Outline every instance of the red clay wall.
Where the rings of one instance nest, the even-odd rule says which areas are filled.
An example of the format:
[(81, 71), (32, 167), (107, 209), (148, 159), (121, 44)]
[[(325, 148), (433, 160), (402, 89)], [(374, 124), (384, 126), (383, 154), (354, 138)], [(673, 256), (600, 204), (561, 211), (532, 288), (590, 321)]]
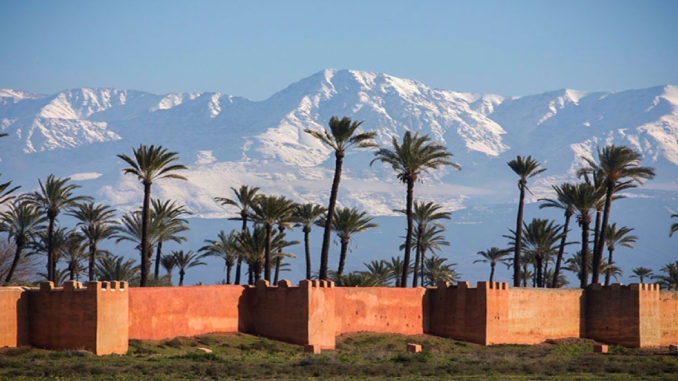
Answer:
[(28, 297), (25, 293), (24, 289), (20, 287), (2, 287), (0, 290), (0, 347), (8, 346), (9, 347), (14, 347), (29, 344), (28, 308)]
[(35, 346), (53, 349), (87, 349), (98, 355), (113, 353), (126, 353), (128, 346), (128, 295), (126, 282), (89, 282), (86, 289), (78, 282), (65, 282), (64, 288), (55, 289), (50, 281), (42, 283), (39, 291), (29, 291), (29, 307), (30, 343)]
[(192, 336), (214, 332), (237, 332), (239, 324), (239, 306), (244, 290), (244, 286), (226, 285), (210, 286), (166, 287), (132, 288), (129, 293), (129, 339), (158, 340), (180, 336)]
[(494, 343), (537, 344), (549, 339), (584, 336), (585, 318), (584, 312), (585, 304), (584, 291), (580, 289), (508, 288), (508, 302), (507, 329), (502, 332), (498, 332), (494, 339)]
[(659, 294), (660, 328), (660, 345), (665, 346), (678, 343), (678, 292), (674, 291), (660, 291)]
[(424, 288), (392, 288), (385, 287), (373, 288), (351, 287), (339, 287), (335, 289), (336, 335), (348, 332), (367, 331), (385, 333), (397, 333), (409, 335), (422, 334), (424, 330)]

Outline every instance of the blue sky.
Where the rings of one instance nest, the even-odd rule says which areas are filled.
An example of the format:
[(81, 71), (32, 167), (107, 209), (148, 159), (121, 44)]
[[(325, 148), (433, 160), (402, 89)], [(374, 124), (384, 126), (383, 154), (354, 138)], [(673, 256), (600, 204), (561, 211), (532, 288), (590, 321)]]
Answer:
[(217, 91), (261, 100), (293, 82), (325, 68), (346, 68), (381, 72), (422, 81), (437, 88), (508, 95), (526, 95), (562, 88), (586, 90), (618, 90), (678, 83), (678, 1), (336, 1), (90, 1), (28, 1), (0, 0), (0, 88), (12, 88), (47, 93), (74, 87), (112, 87), (144, 90), (157, 93), (184, 91)]

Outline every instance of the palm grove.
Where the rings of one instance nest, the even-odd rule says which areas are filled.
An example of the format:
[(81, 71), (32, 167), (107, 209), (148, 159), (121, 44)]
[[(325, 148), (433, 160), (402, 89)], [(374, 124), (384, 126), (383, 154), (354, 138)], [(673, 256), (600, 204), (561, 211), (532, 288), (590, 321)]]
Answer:
[[(163, 251), (163, 242), (185, 242), (191, 212), (175, 201), (152, 198), (152, 184), (169, 179), (185, 181), (178, 154), (161, 146), (143, 145), (132, 149), (132, 155), (117, 155), (125, 164), (123, 173), (136, 178), (144, 190), (140, 209), (117, 216), (116, 210), (77, 192), (79, 187), (66, 178), (49, 175), (44, 181), (39, 179), (37, 191), (20, 194), (10, 181), (0, 184), (0, 202), (4, 210), (0, 215), (0, 230), (8, 233), (0, 269), (5, 284), (21, 284), (39, 278), (60, 284), (67, 280), (126, 280), (137, 286), (173, 285), (172, 274), (176, 269), (179, 276), (178, 285), (182, 287), (187, 270), (204, 264), (205, 257), (222, 258), (225, 269), (225, 284), (252, 284), (261, 279), (276, 283), (289, 266), (288, 259), (295, 257), (290, 248), (301, 243), (286, 236), (294, 227), (302, 230), (306, 278), (329, 279), (342, 286), (432, 286), (440, 282), (455, 282), (461, 276), (441, 253), (448, 245), (442, 220), (450, 220), (450, 213), (433, 201), (415, 199), (415, 186), (424, 174), (448, 166), (461, 171), (446, 147), (423, 135), (406, 131), (402, 138), (393, 137), (390, 146), (380, 148), (375, 141), (375, 133), (362, 131), (361, 122), (331, 117), (328, 129), (305, 131), (335, 153), (335, 168), (327, 206), (297, 202), (280, 195), (263, 194), (257, 186), (243, 185), (214, 200), (234, 212), (242, 227), (229, 232), (221, 231), (196, 251), (184, 250)], [(624, 197), (623, 191), (638, 186), (655, 175), (653, 169), (640, 165), (640, 155), (629, 147), (610, 145), (597, 150), (597, 160), (585, 158), (587, 165), (577, 172), (581, 182), (553, 185), (554, 198), (539, 199), (539, 208), (557, 208), (563, 212), (564, 222), (540, 218), (524, 219), (524, 204), (529, 181), (546, 170), (532, 156), (518, 156), (507, 164), (518, 177), (519, 201), (515, 229), (509, 229), (506, 248), (491, 247), (477, 252), (479, 259), (473, 262), (489, 264), (489, 281), (495, 280), (496, 264), (502, 264), (513, 269), (513, 286), (562, 287), (568, 284), (562, 271), (574, 272), (582, 287), (603, 281), (606, 285), (623, 272), (613, 261), (614, 250), (619, 246), (632, 247), (637, 240), (632, 227), (618, 226), (612, 219), (612, 202)], [(400, 249), (404, 255), (364, 263), (365, 270), (344, 273), (353, 236), (378, 226), (370, 216), (359, 208), (337, 207), (344, 157), (350, 151), (375, 149), (372, 162), (390, 166), (405, 189), (404, 209), (394, 210), (405, 216), (406, 228)], [(652, 278), (668, 289), (678, 289), (678, 262), (665, 265), (656, 275), (651, 268), (638, 267), (632, 270), (641, 283)], [(139, 252), (139, 262), (99, 248), (103, 240), (131, 241)], [(310, 241), (313, 231), (323, 231), (318, 270), (314, 272)], [(339, 262), (335, 270), (330, 270), (329, 253), (333, 232), (339, 245)], [(19, 270), (36, 258), (45, 264), (45, 271), (37, 274)], [(76, 225), (68, 228), (59, 224), (61, 214), (73, 217)], [(582, 232), (578, 238), (569, 234), (575, 221)], [(678, 222), (670, 226), (670, 236), (678, 230)], [(567, 247), (575, 248), (573, 253), (565, 259)]]

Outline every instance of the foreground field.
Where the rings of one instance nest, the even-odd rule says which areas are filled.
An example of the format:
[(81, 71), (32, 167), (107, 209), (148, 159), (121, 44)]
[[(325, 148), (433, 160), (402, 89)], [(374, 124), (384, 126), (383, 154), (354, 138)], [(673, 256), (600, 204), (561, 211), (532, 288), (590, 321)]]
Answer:
[[(180, 338), (159, 342), (131, 341), (128, 354), (97, 357), (83, 351), (48, 351), (25, 347), (0, 350), (0, 379), (25, 380), (29, 379), (48, 380), (123, 380), (146, 379), (156, 380), (199, 379), (211, 380), (226, 379), (407, 379), (499, 380), (570, 379), (592, 380), (597, 379), (641, 380), (654, 379), (675, 380), (678, 375), (678, 356), (671, 355), (665, 350), (637, 350), (611, 346), (609, 354), (592, 354), (593, 342), (579, 339), (558, 341), (532, 346), (507, 345), (487, 347), (425, 335), (411, 336), (372, 334), (354, 334), (338, 337), (336, 351), (327, 351), (320, 355), (305, 354), (302, 347), (242, 334), (214, 334), (193, 338)], [(421, 343), (424, 351), (418, 354), (406, 353), (407, 342)], [(213, 352), (209, 354), (198, 348), (207, 348)]]

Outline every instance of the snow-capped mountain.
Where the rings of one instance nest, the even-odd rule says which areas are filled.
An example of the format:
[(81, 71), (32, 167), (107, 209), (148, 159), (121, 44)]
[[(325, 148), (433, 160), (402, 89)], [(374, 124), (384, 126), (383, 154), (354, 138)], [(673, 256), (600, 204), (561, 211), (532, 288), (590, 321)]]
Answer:
[[(244, 184), (260, 186), (264, 192), (284, 194), (300, 201), (326, 203), (331, 180), (334, 155), (303, 130), (324, 128), (332, 115), (364, 121), (362, 129), (376, 131), (378, 144), (388, 146), (392, 138), (410, 130), (426, 134), (446, 145), (463, 168), (461, 172), (448, 168), (433, 172), (415, 187), (416, 198), (434, 200), (455, 211), (456, 224), (476, 224), (496, 218), (498, 209), (512, 208), (516, 195), (515, 177), (505, 163), (517, 155), (532, 155), (549, 170), (532, 183), (530, 201), (550, 195), (550, 185), (573, 179), (584, 158), (593, 156), (597, 147), (609, 143), (630, 145), (643, 154), (645, 165), (656, 167), (657, 177), (633, 193), (633, 199), (619, 202), (634, 205), (651, 201), (653, 214), (628, 225), (648, 224), (667, 236), (670, 212), (678, 213), (678, 87), (669, 85), (638, 90), (590, 93), (567, 89), (520, 97), (466, 93), (431, 88), (420, 82), (379, 73), (348, 70), (324, 70), (293, 84), (261, 102), (219, 93), (182, 93), (158, 95), (138, 91), (114, 89), (71, 89), (47, 96), (18, 90), (0, 90), (0, 130), (10, 136), (1, 139), (2, 179), (11, 179), (26, 191), (37, 187), (37, 179), (52, 174), (70, 177), (84, 187), (83, 191), (122, 209), (137, 208), (141, 198), (136, 178), (122, 175), (123, 162), (114, 155), (129, 152), (139, 144), (160, 144), (178, 153), (188, 167), (188, 182), (161, 181), (154, 185), (154, 196), (181, 200), (200, 218), (216, 218), (231, 214), (213, 201), (213, 197), (230, 195), (229, 187)], [(369, 165), (374, 154), (368, 151), (351, 153), (346, 159), (339, 200), (341, 205), (358, 206), (377, 216), (394, 215), (393, 209), (402, 207), (405, 192), (389, 168), (379, 164)], [(510, 218), (501, 222), (502, 230), (477, 234), (488, 238), (486, 243), (469, 244), (467, 256), (490, 245), (503, 245), (501, 237), (514, 222)], [(665, 243), (642, 250), (668, 250), (670, 240)]]

